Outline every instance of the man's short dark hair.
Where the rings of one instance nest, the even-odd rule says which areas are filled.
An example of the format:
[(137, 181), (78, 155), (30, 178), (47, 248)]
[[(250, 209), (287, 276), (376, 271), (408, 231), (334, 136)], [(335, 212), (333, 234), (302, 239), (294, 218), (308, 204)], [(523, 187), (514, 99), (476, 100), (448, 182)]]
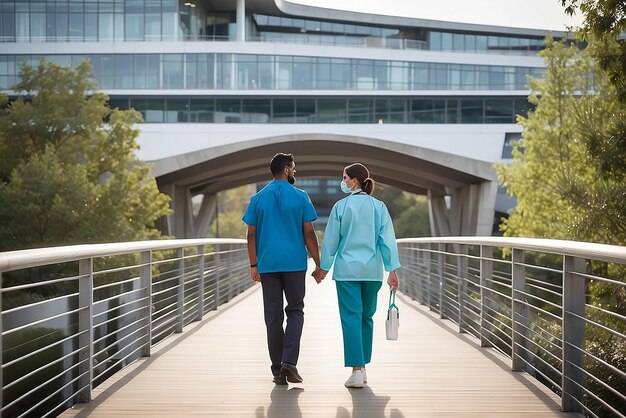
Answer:
[(278, 153), (272, 159), (270, 163), (270, 169), (273, 176), (275, 176), (281, 172), (285, 167), (291, 167), (294, 163), (294, 158), (292, 154)]

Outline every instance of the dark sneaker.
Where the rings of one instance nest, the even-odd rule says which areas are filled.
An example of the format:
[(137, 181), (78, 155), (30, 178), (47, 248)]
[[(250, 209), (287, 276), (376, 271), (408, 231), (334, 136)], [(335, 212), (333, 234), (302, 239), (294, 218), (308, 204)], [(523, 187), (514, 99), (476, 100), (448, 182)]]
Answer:
[(279, 376), (286, 378), (287, 382), (294, 383), (301, 383), (303, 380), (299, 374), (295, 365), (288, 363), (283, 363), (281, 369)]
[(273, 377), (273, 382), (277, 385), (286, 385), (288, 384), (285, 376), (281, 375), (277, 375)]

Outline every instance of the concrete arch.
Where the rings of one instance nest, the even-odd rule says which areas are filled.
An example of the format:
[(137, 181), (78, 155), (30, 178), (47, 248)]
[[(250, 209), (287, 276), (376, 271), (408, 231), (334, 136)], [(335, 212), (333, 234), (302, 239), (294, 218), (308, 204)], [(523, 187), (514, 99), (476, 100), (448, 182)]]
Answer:
[[(341, 135), (311, 133), (271, 137), (214, 147), (153, 161), (152, 172), (161, 190), (171, 196), (174, 211), (164, 228), (167, 233), (180, 237), (200, 237), (205, 235), (214, 214), (214, 199), (217, 192), (270, 179), (269, 161), (276, 152), (294, 153), (298, 177), (340, 177), (343, 169), (347, 164), (358, 161), (366, 165), (376, 181), (414, 193), (429, 196), (432, 232), (436, 235), (489, 235), (492, 229), (497, 182), (495, 171), (490, 163), (405, 144), (372, 138)], [(191, 198), (197, 195), (205, 195), (200, 214), (194, 219), (191, 209)]]

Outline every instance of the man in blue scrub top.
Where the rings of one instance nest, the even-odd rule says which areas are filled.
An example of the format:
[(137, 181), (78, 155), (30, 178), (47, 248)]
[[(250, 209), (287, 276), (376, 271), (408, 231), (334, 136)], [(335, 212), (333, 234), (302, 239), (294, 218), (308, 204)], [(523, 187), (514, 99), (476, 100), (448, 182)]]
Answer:
[[(247, 236), (251, 280), (262, 283), (264, 314), (273, 381), (277, 384), (298, 383), (303, 381), (296, 368), (304, 319), (305, 278), (307, 267), (307, 248), (316, 264), (316, 273), (319, 272), (319, 250), (317, 238), (312, 223), (318, 217), (307, 193), (294, 187), (296, 170), (293, 155), (278, 153), (271, 159), (270, 168), (274, 180), (252, 197), (242, 220), (248, 225)], [(288, 303), (283, 312), (283, 292)], [(287, 324), (283, 330), (284, 312), (287, 316)], [(321, 282), (322, 278), (316, 278), (317, 283)]]

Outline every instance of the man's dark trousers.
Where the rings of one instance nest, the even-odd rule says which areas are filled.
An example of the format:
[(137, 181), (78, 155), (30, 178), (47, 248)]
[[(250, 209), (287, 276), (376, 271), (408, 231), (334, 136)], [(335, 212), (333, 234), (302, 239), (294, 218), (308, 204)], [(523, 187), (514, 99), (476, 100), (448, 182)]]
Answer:
[[(267, 333), (268, 348), (272, 364), (271, 369), (275, 376), (279, 374), (282, 362), (286, 362), (296, 365), (299, 357), (300, 343), (304, 320), (304, 312), (305, 280), (306, 270), (302, 271), (292, 272), (260, 273), (263, 294), (264, 310), (264, 315)], [(283, 293), (288, 304), (283, 311)], [(284, 312), (287, 316), (287, 324), (283, 330)]]

